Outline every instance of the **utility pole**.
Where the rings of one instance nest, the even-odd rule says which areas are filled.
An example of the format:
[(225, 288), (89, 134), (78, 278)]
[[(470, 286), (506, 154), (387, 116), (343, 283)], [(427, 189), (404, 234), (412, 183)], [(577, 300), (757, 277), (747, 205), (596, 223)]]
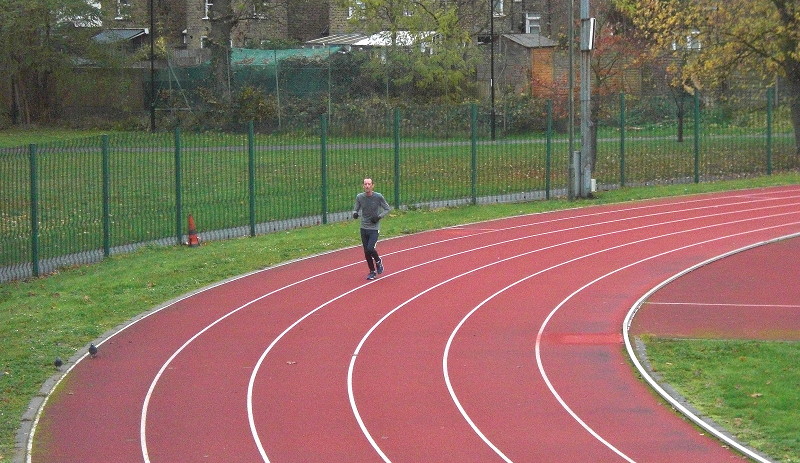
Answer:
[(589, 16), (589, 0), (581, 0), (580, 9), (581, 22), (580, 35), (581, 62), (580, 71), (581, 150), (574, 150), (574, 60), (574, 0), (571, 0), (569, 32), (570, 41), (569, 52), (569, 94), (568, 107), (570, 116), (569, 129), (569, 176), (568, 195), (570, 200), (577, 198), (589, 198), (592, 192), (593, 146), (591, 138), (591, 52), (593, 48), (595, 19)]
[(579, 195), (579, 175), (577, 166), (580, 166), (580, 158), (574, 147), (574, 124), (575, 120), (574, 109), (574, 92), (575, 88), (574, 75), (574, 41), (575, 37), (574, 26), (575, 21), (574, 14), (574, 0), (570, 0), (569, 10), (568, 37), (568, 96), (567, 100), (568, 112), (568, 156), (569, 154), (568, 196), (569, 200), (573, 200)]
[(149, 11), (150, 27), (149, 34), (150, 56), (150, 131), (155, 133), (156, 129), (155, 105), (156, 103), (155, 74), (155, 68), (154, 64), (155, 56), (154, 37), (155, 33), (154, 4), (155, 0), (149, 0)]
[(496, 120), (495, 97), (494, 72), (495, 64), (495, 58), (494, 54), (495, 50), (494, 23), (494, 0), (488, 0), (489, 6), (490, 34), (490, 43), (491, 47), (490, 52), (490, 102), (491, 108), (490, 116), (491, 140), (496, 140)]
[(592, 79), (591, 72), (591, 56), (594, 40), (595, 18), (590, 17), (589, 6), (589, 0), (581, 0), (580, 12), (581, 18), (581, 60), (580, 77), (581, 131), (581, 153), (579, 167), (580, 172), (579, 197), (588, 198), (592, 193), (591, 180), (594, 156), (592, 139), (591, 88)]

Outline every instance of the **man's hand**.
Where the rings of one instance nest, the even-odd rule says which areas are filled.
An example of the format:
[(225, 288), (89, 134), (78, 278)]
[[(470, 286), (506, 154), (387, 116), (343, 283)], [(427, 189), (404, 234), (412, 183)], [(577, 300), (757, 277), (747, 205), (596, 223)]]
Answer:
[(377, 224), (380, 219), (380, 217), (378, 216), (374, 216), (370, 218), (370, 220), (373, 224)]
[(354, 220), (359, 218), (359, 216), (358, 212), (354, 212), (352, 216)]

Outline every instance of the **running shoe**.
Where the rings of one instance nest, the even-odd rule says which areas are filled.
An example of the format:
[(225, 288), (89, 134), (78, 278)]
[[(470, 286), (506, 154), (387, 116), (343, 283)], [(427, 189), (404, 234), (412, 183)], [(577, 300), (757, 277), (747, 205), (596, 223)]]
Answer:
[(382, 274), (384, 270), (383, 263), (382, 265), (382, 260), (378, 260), (376, 263), (377, 267), (377, 274)]
[(376, 277), (376, 272), (373, 271), (368, 274), (366, 278), (368, 280), (374, 280)]

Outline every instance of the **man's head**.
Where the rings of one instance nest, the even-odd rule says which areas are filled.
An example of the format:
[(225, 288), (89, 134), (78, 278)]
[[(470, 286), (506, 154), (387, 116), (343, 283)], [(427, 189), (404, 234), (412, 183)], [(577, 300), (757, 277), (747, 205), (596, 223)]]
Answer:
[(365, 178), (363, 183), (363, 187), (364, 191), (367, 195), (371, 195), (373, 191), (374, 187), (374, 186), (373, 182), (371, 178)]

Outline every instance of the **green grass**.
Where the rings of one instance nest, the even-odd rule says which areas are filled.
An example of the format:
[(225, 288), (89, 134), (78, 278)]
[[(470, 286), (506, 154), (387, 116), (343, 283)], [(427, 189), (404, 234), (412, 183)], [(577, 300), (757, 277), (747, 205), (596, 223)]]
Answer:
[(97, 136), (109, 132), (105, 131), (76, 131), (53, 128), (9, 128), (0, 130), (0, 148), (8, 148), (26, 146), (33, 143), (38, 144), (53, 142), (61, 142), (65, 140), (75, 139), (79, 139), (92, 136)]
[[(128, 255), (118, 255), (97, 264), (66, 269), (48, 277), (0, 284), (0, 439), (0, 461), (10, 458), (21, 415), (44, 381), (55, 373), (52, 364), (54, 357), (69, 358), (91, 341), (119, 324), (168, 300), (220, 280), (296, 258), (359, 244), (354, 223), (337, 223), (270, 234), (256, 237), (204, 243), (201, 247), (190, 250), (184, 247), (147, 247)], [(386, 237), (501, 217), (588, 205), (730, 189), (800, 183), (800, 175), (777, 176), (715, 183), (625, 189), (600, 193), (596, 200), (571, 202), (560, 200), (486, 206), (471, 206), (433, 210), (394, 211), (381, 230)]]
[(646, 342), (648, 357), (653, 368), (682, 395), (689, 398), (694, 407), (728, 430), (738, 439), (784, 463), (800, 463), (800, 421), (798, 415), (800, 399), (800, 342), (772, 342), (701, 340), (677, 340), (650, 338)]

